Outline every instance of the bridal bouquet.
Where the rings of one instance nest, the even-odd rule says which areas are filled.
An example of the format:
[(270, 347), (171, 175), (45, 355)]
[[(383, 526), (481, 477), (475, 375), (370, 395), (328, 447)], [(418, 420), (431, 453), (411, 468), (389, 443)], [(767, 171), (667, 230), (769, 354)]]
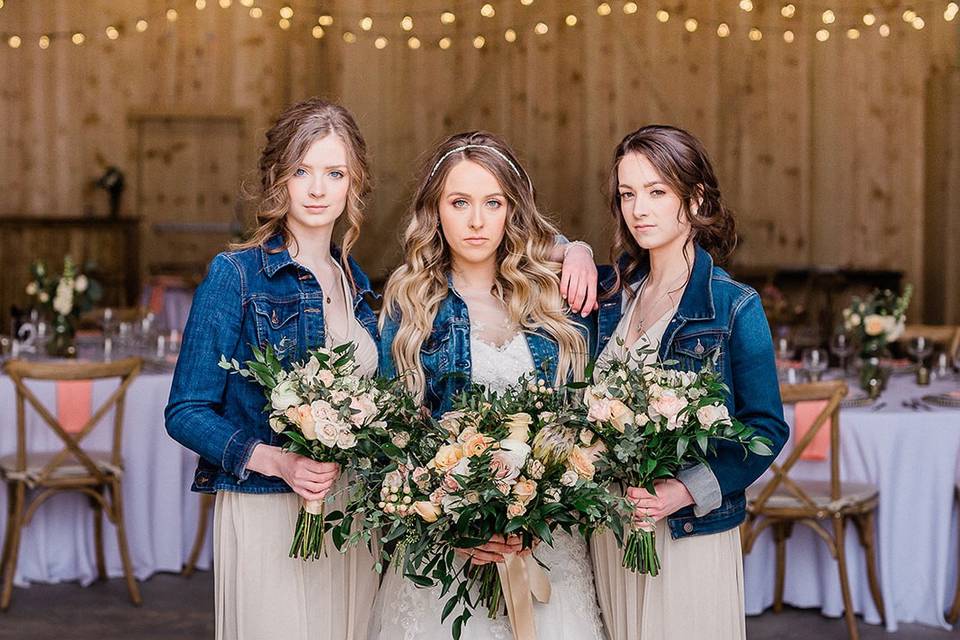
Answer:
[(475, 565), (458, 561), (455, 552), (483, 545), (495, 536), (519, 536), (525, 554), (541, 541), (551, 545), (557, 528), (570, 532), (575, 528), (587, 538), (598, 526), (618, 526), (626, 502), (609, 494), (593, 480), (599, 447), (587, 447), (581, 435), (593, 437), (560, 394), (540, 381), (526, 380), (498, 394), (475, 386), (456, 399), (452, 410), (436, 420), (427, 418), (406, 448), (404, 461), (396, 464), (383, 478), (379, 501), (367, 516), (367, 526), (387, 526), (383, 543), (398, 542), (392, 562), (420, 587), (441, 583), (443, 596), (451, 593), (441, 613), (443, 621), (459, 606), (462, 612), (453, 621), (453, 637), (458, 638), (475, 605), (486, 606), (489, 617), (496, 617), (505, 605), (514, 627), (532, 624), (532, 592), (542, 601), (549, 597), (549, 585), (536, 563), (508, 555), (505, 563)]
[[(388, 428), (396, 412), (396, 395), (387, 384), (355, 375), (354, 344), (348, 343), (331, 349), (321, 348), (310, 350), (306, 360), (285, 368), (269, 345), (263, 350), (253, 347), (254, 360), (247, 361), (244, 366), (221, 355), (219, 367), (258, 383), (268, 398), (269, 426), (287, 440), (283, 449), (322, 462), (335, 462), (348, 469), (369, 470), (383, 457), (383, 442), (389, 442)], [(324, 552), (325, 531), (340, 523), (344, 513), (336, 512), (325, 514), (324, 500), (302, 502), (289, 554), (293, 557), (316, 559)], [(357, 493), (350, 500), (364, 501), (362, 481), (353, 487)], [(340, 542), (342, 527), (337, 527), (334, 532), (335, 542)]]
[[(586, 418), (605, 446), (597, 462), (598, 474), (604, 481), (615, 481), (623, 486), (642, 487), (655, 494), (655, 480), (673, 478), (686, 464), (704, 462), (719, 439), (735, 442), (759, 455), (773, 455), (768, 438), (753, 435), (753, 430), (729, 415), (724, 399), (729, 391), (711, 362), (698, 373), (667, 369), (673, 362), (667, 361), (658, 366), (642, 365), (643, 355), (631, 353), (625, 361), (614, 361), (602, 372), (597, 383), (588, 388), (584, 396)], [(652, 521), (634, 522), (624, 545), (623, 566), (633, 571), (657, 576), (660, 568)]]

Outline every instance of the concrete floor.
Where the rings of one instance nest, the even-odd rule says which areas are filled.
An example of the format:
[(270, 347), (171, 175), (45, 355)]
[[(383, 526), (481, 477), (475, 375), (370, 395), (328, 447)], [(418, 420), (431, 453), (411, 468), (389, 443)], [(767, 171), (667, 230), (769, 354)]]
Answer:
[[(124, 582), (116, 579), (82, 588), (75, 584), (35, 585), (25, 589), (15, 589), (10, 611), (0, 615), (0, 640), (179, 640), (183, 639), (200, 640), (214, 637), (213, 614), (213, 581), (211, 572), (199, 572), (189, 579), (169, 574), (160, 574), (141, 584), (145, 604), (138, 608), (130, 606)], [(846, 640), (843, 621), (825, 618), (814, 610), (789, 609), (777, 616), (771, 613), (747, 619), (748, 640), (793, 640), (815, 638), (819, 640)], [(960, 638), (960, 631), (945, 631), (917, 625), (901, 625), (898, 634), (889, 634), (881, 627), (860, 623), (861, 640), (943, 640)]]

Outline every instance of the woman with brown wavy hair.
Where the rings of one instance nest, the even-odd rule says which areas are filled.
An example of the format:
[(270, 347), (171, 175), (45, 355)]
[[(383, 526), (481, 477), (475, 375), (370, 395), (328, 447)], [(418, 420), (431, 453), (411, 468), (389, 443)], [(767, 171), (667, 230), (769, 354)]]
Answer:
[[(555, 245), (557, 230), (537, 208), (532, 182), (511, 148), (497, 136), (477, 131), (450, 136), (436, 147), (421, 171), (404, 236), (404, 262), (388, 280), (382, 317), (381, 374), (398, 375), (435, 415), (450, 408), (451, 399), (471, 381), (499, 391), (531, 373), (552, 384), (582, 375), (587, 354), (583, 328), (569, 319), (561, 292), (560, 259), (573, 247)], [(549, 604), (535, 604), (534, 614), (539, 636), (562, 640), (601, 640), (602, 634), (587, 550), (581, 537), (556, 533), (553, 548), (542, 544), (537, 554), (550, 568), (552, 591)], [(452, 617), (441, 622), (442, 588), (419, 589), (397, 572), (390, 571), (380, 592), (370, 640), (428, 640), (450, 636)], [(512, 637), (506, 617), (491, 619), (477, 615), (463, 629), (463, 640), (489, 640)], [(520, 551), (519, 538), (495, 539), (469, 552), (473, 564), (504, 561), (502, 554)]]
[[(756, 291), (734, 280), (714, 262), (725, 261), (737, 243), (733, 216), (722, 197), (714, 171), (702, 144), (684, 129), (653, 124), (626, 135), (615, 151), (610, 188), (610, 206), (617, 225), (614, 255), (620, 257), (613, 268), (601, 268), (601, 290), (605, 292), (598, 316), (599, 369), (609, 359), (624, 360), (627, 351), (639, 352), (646, 362), (673, 362), (672, 367), (693, 372), (712, 361), (729, 389), (727, 411), (773, 443), (775, 455), (787, 438), (768, 324)], [(745, 637), (742, 563), (738, 527), (745, 517), (745, 489), (764, 472), (775, 457), (743, 452), (742, 448), (720, 441), (706, 463), (684, 469), (674, 478), (657, 481), (655, 495), (637, 487), (626, 488), (638, 523), (653, 523), (662, 570), (657, 578), (621, 568), (622, 553), (609, 533), (593, 537), (591, 545), (598, 597), (610, 640), (685, 640), (696, 638), (735, 640)]]
[[(215, 257), (195, 296), (183, 340), (165, 419), (169, 435), (200, 455), (193, 490), (216, 494), (214, 540), (216, 631), (217, 640), (340, 640), (365, 638), (368, 619), (379, 581), (371, 554), (363, 547), (308, 562), (286, 556), (299, 511), (299, 500), (329, 500), (328, 509), (342, 503), (346, 478), (336, 464), (319, 462), (281, 450), (281, 438), (268, 426), (260, 388), (240, 376), (231, 376), (216, 364), (223, 357), (243, 362), (252, 359), (252, 347), (271, 345), (286, 364), (303, 358), (308, 348), (354, 342), (359, 373), (374, 375), (378, 360), (376, 319), (364, 296), (371, 294), (368, 278), (348, 254), (358, 237), (369, 181), (365, 143), (353, 118), (345, 108), (313, 97), (288, 107), (270, 129), (260, 159), (260, 200), (253, 238)], [(342, 217), (348, 223), (340, 248), (333, 241), (334, 227)]]

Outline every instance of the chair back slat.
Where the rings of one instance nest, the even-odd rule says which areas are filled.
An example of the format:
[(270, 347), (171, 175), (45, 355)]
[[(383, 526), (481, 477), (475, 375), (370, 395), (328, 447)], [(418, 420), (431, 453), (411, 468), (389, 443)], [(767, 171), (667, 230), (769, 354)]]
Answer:
[(809, 507), (815, 508), (815, 501), (796, 483), (788, 475), (804, 452), (827, 422), (830, 421), (830, 482), (831, 500), (835, 501), (841, 498), (840, 475), (840, 466), (839, 411), (841, 402), (848, 392), (847, 384), (842, 381), (821, 382), (781, 385), (781, 396), (784, 404), (793, 404), (810, 401), (828, 401), (805, 434), (797, 441), (785, 460), (780, 464), (775, 463), (770, 466), (772, 476), (761, 489), (752, 506), (755, 511), (760, 511), (781, 485), (800, 501)]
[[(79, 463), (89, 473), (85, 476), (71, 476), (78, 480), (91, 479), (97, 482), (106, 482), (106, 476), (83, 447), (81, 443), (86, 437), (104, 418), (110, 410), (114, 408), (114, 415), (111, 451), (111, 464), (118, 468), (122, 461), (122, 431), (125, 395), (130, 386), (141, 370), (142, 362), (140, 358), (129, 358), (107, 363), (65, 362), (32, 362), (21, 360), (9, 360), (3, 367), (15, 385), (17, 405), (17, 441), (16, 470), (21, 473), (27, 472), (29, 447), (26, 425), (26, 404), (30, 405), (41, 418), (41, 422), (55, 434), (63, 444), (63, 448), (54, 453), (31, 481), (41, 484), (50, 479), (59, 468), (68, 464)], [(43, 403), (25, 383), (29, 380), (62, 381), (110, 379), (119, 378), (121, 383), (90, 417), (78, 432), (72, 433), (66, 430), (58, 418)]]

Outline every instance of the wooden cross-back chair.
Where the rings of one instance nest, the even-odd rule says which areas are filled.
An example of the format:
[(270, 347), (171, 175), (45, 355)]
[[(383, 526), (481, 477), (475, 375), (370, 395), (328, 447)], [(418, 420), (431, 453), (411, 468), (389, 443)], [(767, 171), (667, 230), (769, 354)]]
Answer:
[[(46, 362), (8, 361), (4, 367), (16, 387), (17, 453), (0, 458), (0, 477), (8, 486), (9, 500), (8, 519), (2, 554), (3, 588), (0, 594), (0, 609), (6, 610), (10, 604), (21, 536), (39, 507), (49, 498), (61, 492), (80, 492), (87, 496), (94, 511), (94, 530), (98, 576), (106, 580), (101, 516), (106, 515), (116, 529), (119, 550), (130, 597), (135, 605), (141, 604), (142, 599), (134, 576), (125, 533), (122, 497), (122, 428), (126, 393), (141, 369), (140, 358), (129, 358), (108, 363)], [(77, 432), (67, 432), (54, 414), (42, 403), (26, 384), (28, 380), (66, 381), (107, 379), (120, 378), (120, 385)], [(62, 449), (54, 452), (31, 452), (26, 425), (26, 407), (28, 403), (40, 416), (42, 424), (52, 430), (62, 443)], [(96, 451), (82, 447), (82, 441), (104, 418), (112, 407), (114, 411), (112, 442), (110, 451)]]
[[(854, 640), (859, 638), (849, 584), (845, 546), (845, 528), (848, 520), (854, 523), (866, 555), (870, 592), (881, 616), (886, 617), (878, 578), (874, 535), (876, 510), (879, 502), (879, 491), (874, 485), (841, 482), (840, 467), (840, 404), (849, 391), (843, 380), (813, 383), (780, 385), (784, 404), (812, 401), (826, 403), (808, 430), (781, 464), (771, 464), (772, 476), (765, 482), (759, 481), (748, 490), (747, 519), (742, 528), (743, 553), (749, 553), (760, 534), (767, 528), (772, 528), (776, 549), (776, 577), (774, 597), (774, 612), (782, 612), (786, 555), (786, 544), (795, 524), (806, 524), (823, 540), (837, 563), (849, 637)], [(790, 472), (820, 430), (825, 428), (830, 430), (830, 477), (828, 481), (808, 481), (791, 478)]]

